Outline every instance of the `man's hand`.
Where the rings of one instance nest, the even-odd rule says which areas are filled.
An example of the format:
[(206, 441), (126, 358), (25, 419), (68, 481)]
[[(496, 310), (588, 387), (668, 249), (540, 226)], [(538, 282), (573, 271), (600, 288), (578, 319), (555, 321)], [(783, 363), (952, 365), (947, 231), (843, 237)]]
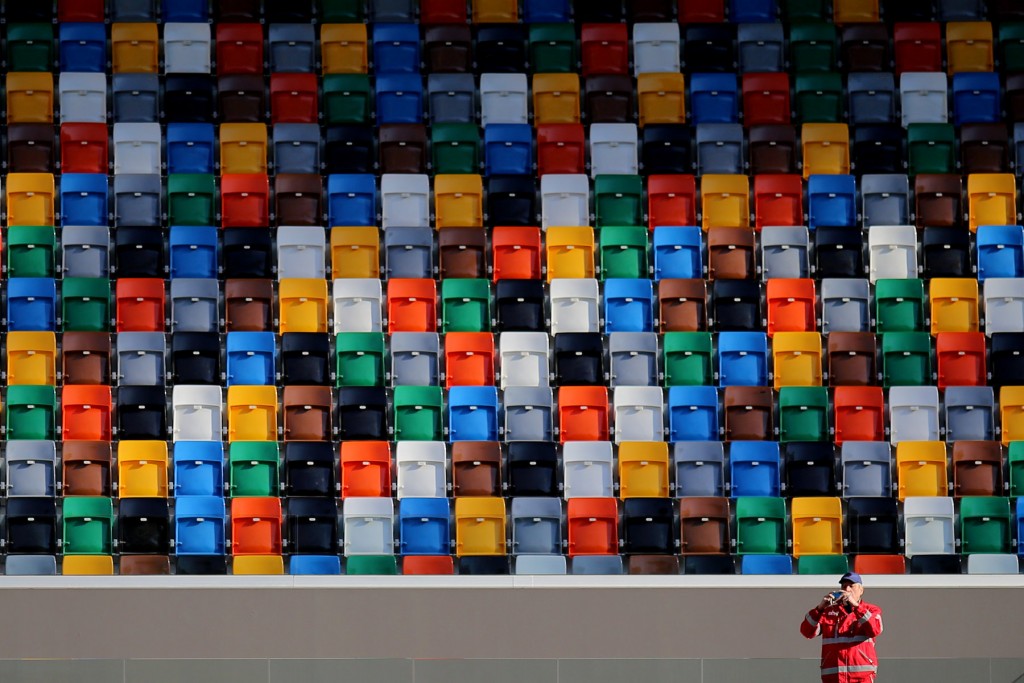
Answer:
[(835, 604), (831, 592), (824, 596), (820, 602), (817, 607), (818, 610), (823, 610)]
[(843, 600), (852, 607), (856, 607), (860, 604), (863, 591), (863, 586), (859, 584), (850, 584), (843, 589)]

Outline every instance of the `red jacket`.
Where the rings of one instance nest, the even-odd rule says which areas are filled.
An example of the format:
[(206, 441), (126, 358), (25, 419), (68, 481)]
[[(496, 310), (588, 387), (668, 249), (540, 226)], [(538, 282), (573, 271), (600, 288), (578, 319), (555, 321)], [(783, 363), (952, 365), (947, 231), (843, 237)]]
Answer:
[(872, 683), (875, 679), (878, 661), (873, 640), (882, 632), (881, 608), (863, 601), (849, 612), (845, 606), (833, 605), (820, 610), (816, 607), (809, 611), (800, 625), (800, 632), (808, 639), (822, 635), (821, 676), (823, 683)]

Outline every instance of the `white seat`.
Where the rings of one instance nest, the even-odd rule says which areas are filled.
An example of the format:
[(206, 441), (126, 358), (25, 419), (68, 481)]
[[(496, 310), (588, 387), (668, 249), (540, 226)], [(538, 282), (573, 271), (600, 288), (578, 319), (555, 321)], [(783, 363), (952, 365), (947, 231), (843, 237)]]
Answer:
[(404, 497), (447, 497), (447, 459), (445, 443), (433, 441), (398, 441), (395, 450), (397, 489), (396, 497), (400, 499)]
[(615, 443), (627, 441), (663, 441), (665, 437), (664, 432), (664, 399), (661, 387), (654, 386), (634, 387), (620, 387), (614, 389), (613, 403)]
[(542, 227), (559, 226), (590, 226), (590, 185), (587, 176), (582, 174), (546, 174), (541, 177), (541, 203)]
[(591, 125), (589, 133), (590, 145), (591, 177), (608, 174), (635, 175), (639, 173), (639, 149), (637, 125), (628, 123), (596, 123)]
[(161, 149), (162, 143), (160, 123), (115, 123), (113, 127), (114, 174), (162, 174), (162, 160)]
[(613, 497), (613, 455), (611, 442), (589, 441), (569, 441), (563, 445), (563, 496), (567, 499), (575, 497)]
[(394, 504), (391, 498), (350, 497), (343, 501), (344, 552), (346, 556), (392, 554), (394, 550)]
[(61, 123), (75, 122), (86, 123), (107, 123), (107, 96), (108, 88), (107, 75), (99, 73), (63, 72), (59, 75), (58, 90)]
[(173, 441), (213, 441), (220, 442), (222, 438), (222, 411), (223, 399), (220, 386), (196, 385), (175, 385), (172, 390), (173, 430)]
[(889, 389), (890, 426), (890, 442), (895, 445), (902, 441), (936, 441), (940, 440), (939, 415), (939, 399), (938, 388), (933, 386), (896, 386)]
[(680, 34), (679, 25), (674, 22), (665, 22), (661, 23), (638, 23), (633, 26), (634, 76), (644, 73), (660, 73), (679, 72), (681, 67), (680, 52)]
[(566, 574), (566, 558), (561, 555), (518, 555), (515, 559), (515, 574), (520, 575), (562, 575)]
[(975, 553), (967, 555), (967, 574), (1019, 574), (1019, 561), (1017, 555), (1009, 554), (979, 554)]
[(427, 175), (415, 174), (382, 174), (380, 184), (382, 215), (382, 226), (386, 228), (392, 226), (417, 227), (430, 227), (430, 182)]
[(382, 321), (383, 293), (380, 279), (369, 278), (340, 278), (333, 281), (332, 297), (333, 301), (335, 334), (346, 332), (379, 332), (383, 330)]
[(165, 73), (194, 73), (209, 74), (211, 69), (211, 31), (209, 23), (175, 23), (164, 23), (163, 32)]
[(552, 335), (564, 332), (598, 332), (600, 328), (599, 303), (599, 287), (596, 279), (578, 279), (558, 278), (551, 281), (550, 288), (551, 321), (550, 330)]
[(485, 127), (492, 123), (525, 124), (529, 122), (528, 110), (529, 92), (527, 74), (504, 74), (486, 73), (480, 75), (481, 125)]
[(905, 127), (912, 123), (946, 123), (948, 119), (947, 86), (947, 75), (941, 72), (908, 72), (901, 75), (899, 84), (902, 113), (902, 125)]
[(311, 278), (324, 279), (326, 275), (326, 237), (324, 229), (318, 226), (280, 226), (277, 231), (278, 278)]
[(989, 278), (983, 282), (983, 296), (985, 315), (985, 332), (987, 336), (1003, 332), (1024, 332), (1024, 278)]
[(809, 232), (806, 226), (764, 226), (761, 231), (762, 267), (762, 279), (766, 281), (770, 278), (807, 278), (810, 272), (809, 265), (809, 253), (810, 247)]
[(954, 521), (954, 503), (951, 497), (909, 497), (904, 500), (905, 541), (905, 555), (909, 557), (927, 554), (953, 554), (955, 550)]
[(879, 279), (907, 279), (916, 278), (918, 273), (917, 246), (917, 232), (914, 225), (886, 226), (870, 226), (868, 235), (869, 253), (869, 279), (873, 284)]
[(512, 386), (535, 387), (545, 387), (549, 385), (549, 338), (545, 332), (504, 332), (499, 335), (500, 372), (502, 390)]

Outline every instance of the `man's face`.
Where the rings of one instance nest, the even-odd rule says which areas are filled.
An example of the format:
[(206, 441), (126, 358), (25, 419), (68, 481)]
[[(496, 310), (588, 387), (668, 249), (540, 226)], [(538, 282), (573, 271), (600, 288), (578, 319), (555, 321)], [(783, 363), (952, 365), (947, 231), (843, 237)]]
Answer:
[(860, 601), (864, 590), (863, 585), (861, 584), (850, 581), (842, 581), (840, 585), (842, 591), (848, 594), (856, 601)]

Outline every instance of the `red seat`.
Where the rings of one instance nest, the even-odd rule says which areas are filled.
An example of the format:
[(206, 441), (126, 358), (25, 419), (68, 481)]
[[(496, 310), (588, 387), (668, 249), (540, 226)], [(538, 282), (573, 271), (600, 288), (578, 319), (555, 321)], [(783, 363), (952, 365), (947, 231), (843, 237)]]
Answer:
[(687, 0), (679, 3), (678, 18), (680, 24), (723, 22), (725, 18), (724, 0)]
[(695, 176), (688, 174), (675, 174), (671, 175), (652, 175), (648, 177), (648, 210), (649, 230), (661, 225), (670, 226), (690, 226), (697, 225), (696, 212), (696, 187)]
[(852, 570), (861, 574), (895, 574), (900, 575), (906, 573), (906, 559), (904, 555), (857, 555), (853, 557)]
[(269, 181), (267, 175), (259, 174), (224, 174), (221, 180), (221, 215), (222, 227), (265, 227), (269, 225)]
[(626, 23), (595, 23), (583, 25), (581, 31), (582, 74), (584, 78), (597, 74), (610, 74), (627, 75), (629, 66), (628, 61), (628, 50), (629, 38)]
[(445, 359), (446, 367), (445, 384), (446, 388), (454, 386), (494, 386), (494, 338), (490, 332), (450, 332), (445, 335)]
[(904, 72), (927, 72), (942, 71), (942, 40), (940, 23), (922, 22), (920, 23), (895, 23), (893, 30), (895, 71), (897, 78)]
[(465, 0), (421, 0), (419, 23), (424, 25), (439, 24), (467, 24), (467, 9)]
[(105, 174), (109, 173), (108, 141), (107, 126), (102, 123), (65, 123), (60, 126), (61, 168), (62, 173), (84, 173)]
[(986, 342), (984, 332), (941, 332), (936, 337), (936, 352), (938, 372), (937, 385), (941, 390), (949, 386), (982, 386), (987, 383), (986, 362)]
[(437, 322), (436, 295), (436, 284), (434, 279), (394, 278), (387, 281), (387, 312), (389, 333), (408, 331), (415, 332), (436, 332)]
[(62, 423), (61, 436), (64, 441), (78, 440), (83, 441), (111, 441), (111, 390), (109, 386), (97, 385), (68, 385), (63, 388), (61, 399), (62, 411)]
[(340, 449), (341, 497), (390, 497), (392, 493), (392, 463), (390, 443), (382, 441), (342, 441)]
[(766, 284), (767, 322), (767, 331), (769, 338), (777, 332), (787, 331), (800, 332), (816, 332), (816, 296), (814, 279), (769, 278)]
[(796, 226), (803, 225), (803, 186), (801, 176), (796, 174), (761, 174), (754, 177), (755, 228), (760, 231), (763, 226)]
[(155, 278), (122, 278), (117, 281), (116, 290), (116, 305), (117, 311), (116, 322), (117, 332), (136, 331), (163, 332), (165, 323), (165, 303), (164, 280)]
[(569, 387), (563, 386), (558, 390), (559, 414), (559, 433), (561, 442), (574, 441), (609, 441), (609, 410), (607, 388), (600, 386), (581, 386)]
[(105, 19), (104, 0), (58, 0), (57, 7), (58, 22), (70, 22), (103, 23)]
[(452, 557), (447, 555), (437, 556), (415, 556), (409, 555), (402, 558), (402, 573), (406, 575), (449, 575), (454, 573), (454, 565)]
[(742, 90), (744, 121), (745, 126), (783, 124), (789, 124), (791, 120), (790, 86), (788, 73), (763, 72), (765, 73), (745, 73), (742, 78)]
[(317, 75), (308, 73), (272, 73), (270, 79), (271, 123), (318, 123), (319, 115)]
[(884, 424), (885, 402), (882, 387), (840, 386), (835, 388), (833, 401), (835, 419), (834, 440), (837, 445), (845, 441), (886, 441)]
[(216, 66), (218, 75), (240, 74), (263, 75), (263, 34), (262, 25), (255, 23), (226, 23), (216, 25)]
[(273, 555), (282, 553), (282, 513), (280, 498), (248, 497), (238, 497), (231, 500), (231, 518), (232, 540), (231, 547), (233, 555)]
[(571, 174), (581, 174), (585, 172), (585, 134), (582, 124), (544, 124), (537, 127), (538, 177), (548, 173)]
[(540, 227), (498, 226), (493, 229), (492, 238), (493, 260), (493, 280), (512, 279), (542, 279), (542, 245)]
[(570, 498), (567, 503), (568, 543), (568, 556), (604, 554), (618, 554), (618, 506), (616, 498)]

